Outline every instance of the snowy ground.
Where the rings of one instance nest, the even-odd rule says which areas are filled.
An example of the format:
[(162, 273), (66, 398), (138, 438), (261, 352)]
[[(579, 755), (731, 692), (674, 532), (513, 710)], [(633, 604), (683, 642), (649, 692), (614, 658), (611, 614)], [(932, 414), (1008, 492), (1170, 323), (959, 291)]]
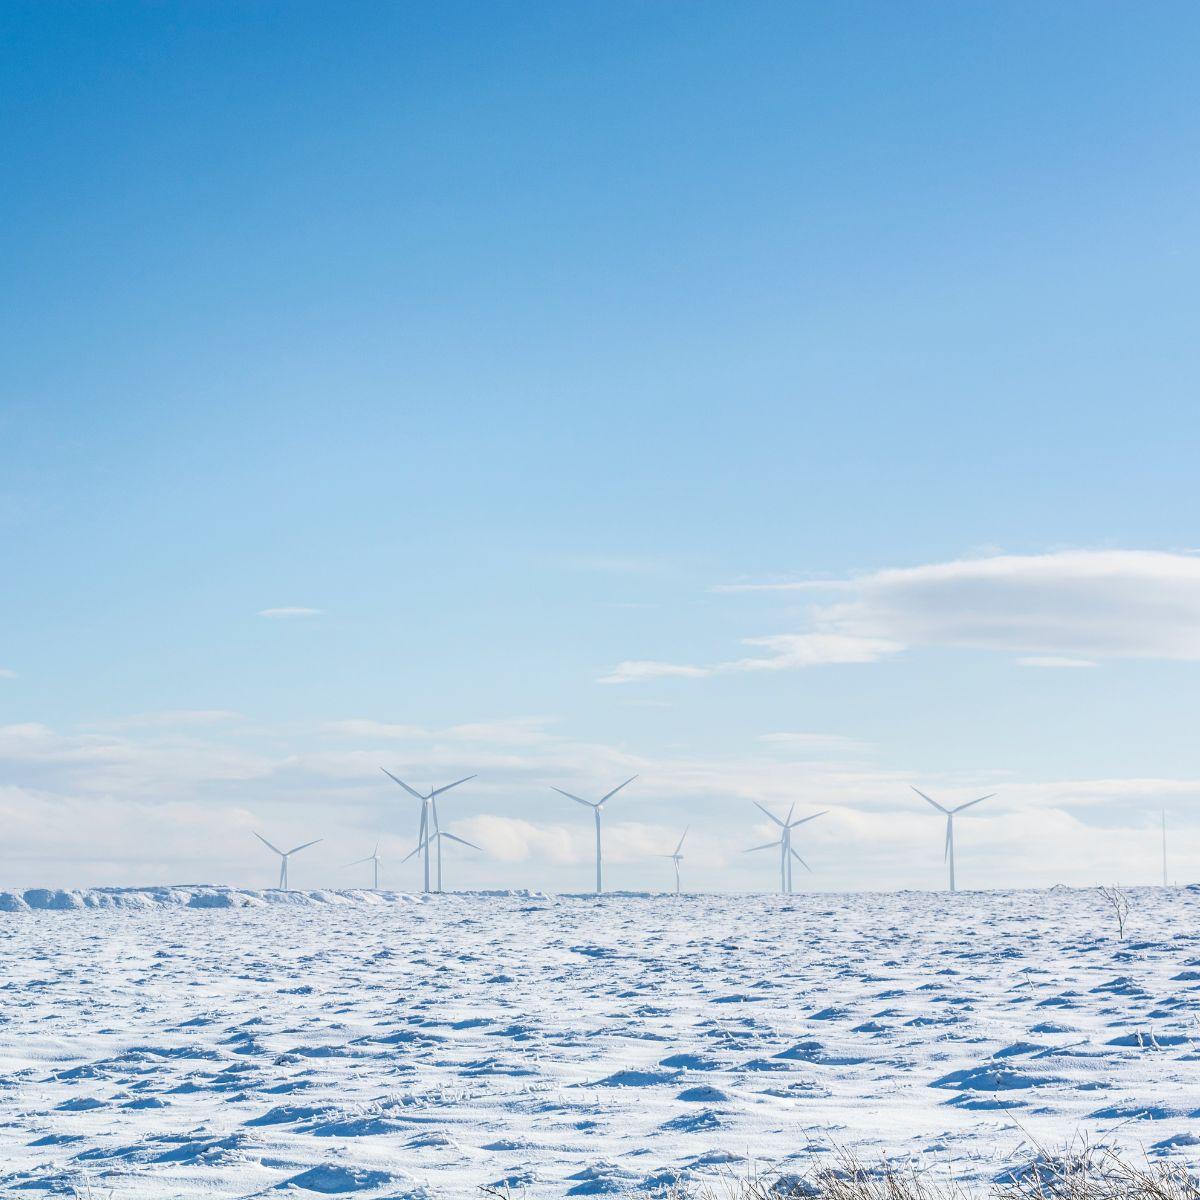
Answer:
[(867, 1157), (916, 1155), (983, 1179), (1078, 1135), (1200, 1164), (1200, 895), (1189, 891), (1137, 890), (1128, 940), (1122, 945), (1096, 892), (678, 897), (411, 896), (359, 893), (281, 894), (164, 888), (151, 892), (43, 893), (1, 897), (0, 1026), (0, 1195), (35, 1196), (86, 1184), (113, 1199), (341, 1193), (367, 1197), (466, 1196), (501, 1180), (532, 1196), (638, 1191), (750, 1161), (788, 1166), (834, 1141)]

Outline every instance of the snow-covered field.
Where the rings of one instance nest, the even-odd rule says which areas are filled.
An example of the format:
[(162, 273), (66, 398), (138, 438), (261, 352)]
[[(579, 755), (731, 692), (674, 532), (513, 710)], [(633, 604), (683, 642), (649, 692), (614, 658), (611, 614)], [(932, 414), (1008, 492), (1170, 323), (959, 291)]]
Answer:
[(1100, 895), (1082, 891), (887, 895), (546, 897), (520, 894), (416, 897), (390, 893), (252, 893), (203, 888), (139, 892), (1, 894), (0, 1115), (0, 1195), (34, 1196), (90, 1186), (96, 1195), (127, 1198), (244, 1197), (291, 1188), (297, 1196), (337, 1192), (368, 1197), (467, 1196), (502, 1180), (532, 1196), (651, 1190), (750, 1161), (785, 1166), (835, 1142), (867, 1158), (916, 1155), (983, 1179), (1086, 1131), (1092, 1139), (1200, 1163), (1200, 894), (1156, 889), (1135, 891), (1128, 940), (1122, 945)]

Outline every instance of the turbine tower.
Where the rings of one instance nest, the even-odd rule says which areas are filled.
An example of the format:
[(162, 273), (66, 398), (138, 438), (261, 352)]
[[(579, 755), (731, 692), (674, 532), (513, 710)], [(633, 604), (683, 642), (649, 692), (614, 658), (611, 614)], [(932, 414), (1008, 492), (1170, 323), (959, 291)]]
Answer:
[(317, 839), (297, 846), (285, 852), (280, 850), (255, 831), (255, 836), (265, 845), (280, 857), (280, 874), (278, 886), (280, 890), (289, 890), (288, 881), (288, 862), (291, 855), (318, 843), (324, 839)]
[(379, 866), (381, 860), (379, 854), (379, 846), (377, 843), (372, 855), (345, 865), (343, 869), (370, 862), (373, 864), (374, 874), (373, 890), (379, 890)]
[(595, 802), (589, 801), (556, 787), (551, 787), (554, 791), (586, 807), (593, 809), (595, 822), (596, 871), (595, 893), (600, 895), (603, 891), (602, 880), (602, 859), (601, 816), (604, 804), (638, 776), (634, 775), (613, 789)]
[(952, 809), (948, 809), (915, 787), (911, 788), (934, 808), (946, 815), (946, 831), (944, 857), (949, 866), (949, 889), (952, 893), (956, 891), (954, 835), (954, 817), (959, 813), (983, 801), (993, 797), (995, 793), (988, 794), (958, 806)]
[(675, 894), (680, 894), (681, 889), (680, 884), (680, 870), (679, 865), (683, 858), (681, 851), (683, 845), (690, 827), (689, 825), (684, 831), (675, 850), (672, 854), (662, 855), (657, 856), (671, 860), (673, 862), (675, 878)]
[(476, 777), (472, 775), (422, 794), (384, 768), (380, 768), (385, 774), (412, 796), (422, 803), (418, 837), (418, 850), (424, 849), (424, 867), (423, 892), (430, 893), (430, 846), (436, 841), (438, 846), (437, 869), (438, 878), (437, 889), (441, 893), (441, 841), (431, 835), (438, 829), (437, 820), (436, 797)]
[(754, 802), (755, 806), (781, 829), (780, 840), (751, 848), (745, 852), (754, 852), (778, 847), (780, 851), (780, 890), (782, 894), (789, 895), (793, 893), (792, 860), (799, 861), (804, 868), (812, 872), (809, 866), (794, 848), (791, 841), (792, 830), (825, 814), (830, 810), (825, 810), (797, 820), (793, 820), (795, 804), (790, 805), (787, 821), (782, 821), (758, 802)]
[(443, 893), (441, 864), (442, 860), (441, 843), (443, 838), (482, 852), (480, 847), (454, 834), (435, 828), (431, 834), (402, 860), (402, 864), (408, 861), (421, 851), (425, 850), (425, 860), (428, 865), (429, 857), (429, 846), (431, 842), (437, 842), (437, 861), (438, 865), (437, 880), (437, 894)]

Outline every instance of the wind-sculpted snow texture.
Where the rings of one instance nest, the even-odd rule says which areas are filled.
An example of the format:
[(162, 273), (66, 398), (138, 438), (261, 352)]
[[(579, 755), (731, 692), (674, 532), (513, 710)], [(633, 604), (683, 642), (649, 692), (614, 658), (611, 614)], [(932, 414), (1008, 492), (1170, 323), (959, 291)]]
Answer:
[(1094, 1141), (1200, 1162), (1200, 896), (1190, 891), (1135, 891), (1129, 941), (1118, 943), (1102, 897), (1084, 891), (776, 897), (463, 895), (425, 898), (385, 893), (258, 893), (200, 889), (4, 894), (0, 928), (0, 1196), (83, 1193), (129, 1198), (353, 1195), (367, 1197), (474, 1196), (482, 1183), (537, 1197), (646, 1192), (757, 1164), (794, 1172), (832, 1143), (866, 1158), (919, 1156), (969, 1177), (989, 1178), (1085, 1131)]

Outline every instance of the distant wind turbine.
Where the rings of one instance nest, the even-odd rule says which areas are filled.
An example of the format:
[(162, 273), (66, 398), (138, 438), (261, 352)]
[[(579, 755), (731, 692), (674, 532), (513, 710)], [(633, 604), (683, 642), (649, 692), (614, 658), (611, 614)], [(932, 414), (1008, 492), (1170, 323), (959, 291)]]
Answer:
[(688, 832), (690, 828), (689, 825), (684, 831), (675, 850), (672, 854), (664, 855), (660, 855), (657, 857), (667, 858), (673, 862), (675, 877), (675, 893), (679, 895), (681, 890), (680, 883), (680, 869), (679, 865), (683, 858), (681, 851)]
[(381, 860), (379, 854), (379, 846), (377, 843), (372, 855), (366, 857), (344, 865), (344, 869), (370, 862), (373, 864), (374, 875), (373, 890), (379, 890), (379, 866)]
[(755, 806), (781, 829), (780, 840), (751, 848), (746, 853), (779, 847), (780, 851), (780, 893), (791, 895), (793, 890), (792, 861), (794, 859), (811, 872), (811, 869), (792, 845), (791, 838), (792, 830), (821, 816), (826, 815), (828, 809), (797, 820), (793, 820), (795, 804), (791, 805), (786, 822), (782, 821), (758, 802), (754, 802)]
[(593, 809), (595, 822), (596, 871), (595, 893), (599, 894), (603, 892), (602, 879), (602, 857), (601, 816), (604, 804), (626, 786), (637, 778), (636, 774), (613, 789), (595, 802), (589, 801), (556, 787), (551, 787), (554, 791), (586, 807)]
[(954, 832), (954, 817), (959, 813), (983, 801), (993, 797), (995, 793), (988, 794), (958, 806), (952, 809), (948, 809), (915, 787), (911, 787), (913, 791), (924, 799), (935, 809), (946, 815), (946, 829), (944, 859), (949, 864), (949, 891), (956, 892)]
[(435, 828), (430, 835), (401, 861), (403, 863), (408, 861), (424, 849), (426, 862), (428, 863), (428, 852), (430, 843), (437, 842), (437, 861), (438, 865), (437, 882), (437, 892), (442, 894), (442, 873), (441, 868), (442, 858), (441, 843), (443, 839), (455, 842), (481, 852), (482, 848), (463, 838), (448, 832)]
[(324, 839), (317, 839), (297, 846), (285, 852), (280, 850), (255, 831), (255, 836), (265, 845), (280, 857), (281, 863), (280, 867), (279, 890), (289, 890), (288, 881), (288, 863), (290, 856), (318, 843)]
[(437, 868), (438, 874), (437, 891), (442, 891), (441, 876), (441, 840), (431, 835), (438, 830), (436, 797), (476, 777), (473, 775), (432, 790), (427, 794), (422, 794), (384, 768), (380, 768), (386, 775), (422, 804), (418, 838), (418, 850), (424, 849), (424, 869), (423, 890), (430, 893), (430, 847), (436, 840), (438, 848)]

